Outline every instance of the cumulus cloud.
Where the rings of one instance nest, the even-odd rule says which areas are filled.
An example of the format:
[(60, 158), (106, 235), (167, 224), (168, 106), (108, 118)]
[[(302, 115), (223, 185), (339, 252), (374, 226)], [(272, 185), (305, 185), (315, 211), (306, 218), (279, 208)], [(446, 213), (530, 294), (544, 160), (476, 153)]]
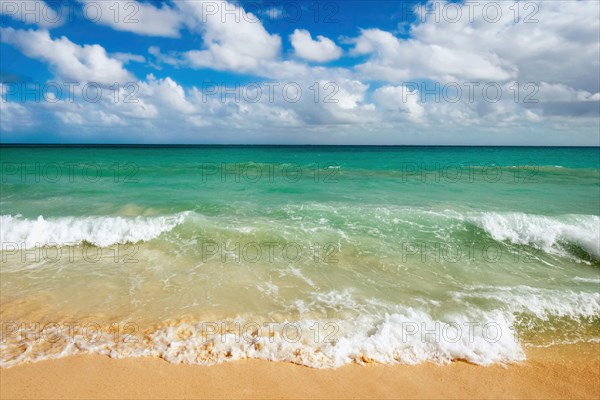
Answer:
[(93, 20), (98, 23), (109, 26), (116, 30), (130, 32), (140, 35), (150, 36), (171, 37), (179, 37), (179, 31), (182, 23), (181, 18), (181, 13), (165, 4), (160, 7), (156, 7), (149, 3), (127, 0), (96, 1), (94, 0), (79, 0), (90, 8), (89, 14), (99, 15)]
[(311, 61), (322, 62), (332, 61), (338, 59), (342, 53), (342, 49), (335, 44), (332, 40), (320, 35), (317, 36), (317, 40), (313, 40), (309, 31), (300, 29), (296, 29), (290, 37), (291, 44), (294, 47), (295, 53), (298, 57)]
[[(473, 13), (473, 22), (469, 22), (467, 6), (462, 6), (464, 17), (455, 22), (446, 19), (436, 22), (434, 14), (424, 15), (424, 22), (415, 24), (411, 29), (411, 35), (422, 43), (439, 46), (446, 49), (457, 49), (497, 58), (503, 62), (515, 67), (517, 73), (514, 77), (520, 81), (563, 83), (577, 89), (583, 89), (595, 92), (600, 91), (600, 43), (597, 38), (600, 27), (600, 3), (595, 1), (576, 1), (527, 2), (529, 9), (520, 8), (519, 20), (515, 21), (515, 8), (524, 6), (510, 2), (482, 1)], [(501, 9), (498, 21), (485, 16), (483, 10), (487, 3)], [(448, 1), (436, 1), (438, 8), (448, 7)], [(423, 14), (425, 8), (421, 5), (416, 11)]]
[(124, 82), (134, 80), (133, 76), (124, 68), (122, 62), (114, 58), (109, 57), (103, 47), (97, 44), (80, 46), (72, 42), (65, 36), (53, 40), (47, 30), (18, 30), (10, 28), (0, 28), (0, 34), (2, 42), (15, 46), (28, 57), (37, 59), (48, 63), (58, 77), (65, 80), (74, 80), (80, 82), (92, 82), (109, 85), (118, 82)]
[(55, 9), (42, 0), (26, 0), (12, 1), (0, 0), (0, 13), (3, 17), (3, 22), (7, 16), (27, 24), (33, 24), (48, 29), (62, 25), (65, 22), (68, 11), (63, 8)]
[(553, 84), (545, 82), (539, 84), (537, 97), (541, 102), (550, 101), (576, 101), (574, 102), (596, 101), (600, 100), (600, 92), (592, 93), (585, 90), (578, 90), (561, 83)]
[[(535, 8), (527, 13), (521, 8), (520, 19), (515, 20), (515, 6), (512, 2), (480, 1), (472, 11), (469, 5), (452, 3), (453, 8), (460, 7), (460, 19), (449, 18), (450, 13), (445, 11), (451, 3), (447, 1), (431, 1), (424, 5), (418, 5), (415, 10), (419, 18), (409, 29), (410, 38), (405, 39), (396, 37), (391, 33), (376, 29), (365, 29), (353, 40), (354, 46), (350, 54), (369, 56), (368, 60), (356, 66), (356, 71), (364, 78), (375, 76), (393, 83), (401, 83), (405, 80), (427, 78), (442, 81), (474, 81), (481, 80), (504, 82), (511, 80), (560, 83), (595, 93), (599, 91), (600, 45), (597, 39), (600, 28), (600, 3), (579, 1), (529, 2)], [(483, 10), (489, 4), (500, 9), (497, 20), (487, 15)], [(525, 22), (523, 17), (535, 11), (532, 21)]]
[(281, 46), (281, 39), (279, 35), (269, 33), (257, 17), (251, 13), (246, 13), (242, 7), (226, 2), (219, 2), (219, 6), (233, 13), (234, 17), (223, 18), (223, 12), (212, 13), (204, 1), (178, 2), (179, 9), (187, 15), (186, 23), (191, 29), (201, 33), (205, 49), (187, 51), (184, 56), (190, 66), (197, 68), (211, 68), (221, 70), (234, 70), (240, 72), (246, 72), (258, 70), (263, 62), (276, 60), (280, 56)]
[(15, 102), (12, 102), (6, 99), (7, 87), (0, 81), (0, 132), (11, 132), (32, 126), (35, 120), (33, 119), (29, 110), (24, 106)]
[(580, 90), (574, 89), (564, 84), (552, 84), (545, 82), (541, 82), (536, 93), (537, 104), (531, 104), (529, 108), (533, 111), (546, 116), (596, 117), (599, 115), (600, 107), (600, 92), (592, 93), (585, 90)]
[(398, 39), (392, 33), (376, 29), (368, 29), (362, 31), (360, 36), (355, 40), (355, 46), (350, 53), (354, 55), (373, 55), (368, 61), (355, 67), (363, 77), (377, 77), (392, 82), (400, 83), (405, 80), (427, 78), (443, 81), (462, 80), (478, 80), (503, 81), (516, 77), (518, 69), (515, 65), (490, 52), (480, 52), (466, 48), (452, 48), (424, 42), (417, 39)]
[[(67, 101), (26, 103), (22, 105), (3, 104), (3, 110), (11, 108), (11, 123), (2, 122), (4, 137), (14, 137), (29, 128), (24, 123), (42, 115), (45, 127), (54, 126), (64, 135), (77, 139), (147, 142), (164, 142), (181, 141), (223, 143), (338, 143), (411, 143), (415, 144), (448, 143), (495, 144), (565, 144), (554, 139), (561, 136), (561, 129), (567, 129), (569, 144), (589, 144), (598, 142), (589, 134), (598, 130), (598, 119), (582, 119), (580, 123), (570, 118), (558, 116), (551, 123), (540, 109), (525, 110), (509, 98), (493, 104), (482, 102), (421, 102), (418, 91), (404, 86), (387, 85), (377, 89), (369, 96), (369, 86), (357, 80), (341, 79), (334, 90), (324, 87), (328, 82), (319, 82), (321, 93), (315, 98), (315, 92), (308, 90), (296, 101), (283, 98), (281, 87), (277, 88), (273, 100), (264, 91), (256, 102), (236, 99), (231, 93), (223, 96), (218, 91), (208, 96), (198, 87), (186, 89), (170, 77), (160, 78), (149, 75), (137, 84), (138, 89), (132, 99), (128, 90), (120, 88), (116, 98), (112, 93), (104, 95), (100, 102), (90, 102), (79, 98), (74, 102)], [(239, 88), (253, 99), (255, 87)], [(529, 131), (525, 123), (540, 125), (536, 131)]]
[(425, 114), (425, 110), (418, 100), (418, 90), (412, 90), (406, 86), (400, 85), (402, 86), (384, 86), (377, 89), (373, 94), (373, 98), (383, 110), (394, 112), (398, 112), (406, 115), (407, 119), (417, 122), (421, 122)]
[(157, 79), (153, 74), (149, 74), (146, 81), (139, 82), (139, 92), (141, 97), (149, 99), (153, 99), (154, 103), (159, 104), (162, 108), (166, 108), (185, 114), (192, 113), (195, 109), (193, 105), (186, 99), (186, 95), (183, 87), (178, 84), (169, 77), (162, 79)]
[[(185, 1), (157, 7), (141, 2), (137, 18), (142, 26), (162, 15), (178, 14), (160, 27), (144, 28), (101, 22), (116, 29), (142, 35), (175, 36), (186, 27), (195, 44), (185, 50), (151, 46), (146, 57), (132, 53), (108, 53), (99, 45), (79, 45), (64, 37), (52, 38), (46, 30), (30, 31), (2, 28), (2, 41), (18, 48), (24, 55), (46, 62), (57, 77), (65, 80), (92, 81), (110, 85), (116, 81), (135, 82), (134, 102), (128, 101), (133, 93), (122, 87), (115, 93), (94, 104), (86, 101), (25, 104), (2, 101), (3, 132), (26, 130), (39, 115), (62, 131), (104, 138), (115, 132), (128, 132), (130, 141), (284, 142), (341, 143), (456, 143), (553, 144), (598, 144), (598, 119), (600, 59), (598, 3), (547, 2), (538, 8), (536, 25), (515, 21), (512, 11), (502, 2), (502, 18), (491, 24), (476, 12), (472, 21), (465, 17), (457, 21), (437, 20), (420, 5), (415, 10), (419, 19), (402, 35), (367, 26), (352, 39), (350, 54), (358, 57), (354, 67), (331, 67), (310, 64), (337, 60), (343, 52), (332, 40), (297, 28), (290, 37), (294, 55), (286, 60), (279, 35), (269, 32), (257, 17), (245, 11), (238, 3), (197, 1)], [(230, 95), (221, 96), (221, 87), (209, 96), (197, 85), (184, 86), (160, 70), (138, 81), (123, 64), (147, 61), (150, 67), (163, 63), (183, 68), (206, 68), (257, 76), (265, 82), (277, 82), (275, 100), (271, 100), (264, 90), (258, 101), (239, 100)], [(409, 83), (432, 85), (458, 82), (463, 91), (456, 101), (445, 98), (442, 94), (454, 96), (454, 90), (431, 95)], [(288, 83), (299, 85), (303, 93), (296, 102), (282, 97), (282, 88)], [(482, 90), (487, 82), (495, 82), (503, 95), (491, 101)], [(251, 84), (237, 89), (253, 98), (257, 88)], [(476, 83), (474, 97), (470, 96), (464, 83)], [(230, 74), (223, 74), (230, 90), (236, 83)], [(442, 7), (449, 2), (430, 2), (426, 7)], [(514, 85), (519, 85), (519, 98), (515, 100)], [(522, 86), (534, 81), (533, 91)]]
[[(362, 30), (359, 36), (349, 41), (354, 45), (349, 54), (357, 56), (366, 56), (367, 60), (353, 67), (358, 77), (363, 80), (384, 80), (391, 84), (377, 89), (372, 96), (378, 105), (384, 108), (394, 96), (404, 97), (404, 102), (395, 110), (415, 117), (409, 110), (424, 110), (428, 123), (456, 122), (464, 125), (483, 124), (511, 124), (517, 122), (538, 122), (549, 118), (576, 117), (597, 118), (600, 80), (600, 44), (597, 39), (600, 23), (597, 17), (600, 7), (598, 2), (529, 2), (529, 12), (525, 13), (521, 4), (521, 14), (516, 18), (514, 3), (491, 2), (481, 1), (471, 10), (467, 4), (444, 1), (432, 1), (415, 6), (417, 21), (410, 26), (407, 37), (397, 37), (392, 33), (375, 28)], [(463, 92), (456, 102), (452, 101), (407, 97), (402, 85), (420, 84), (431, 81), (462, 86)], [(502, 94), (498, 100), (491, 101), (481, 90), (489, 83), (495, 84)], [(468, 99), (465, 85), (476, 84), (474, 99)], [(492, 17), (482, 11), (489, 5), (500, 11)], [(524, 21), (524, 17), (532, 15), (534, 20)]]

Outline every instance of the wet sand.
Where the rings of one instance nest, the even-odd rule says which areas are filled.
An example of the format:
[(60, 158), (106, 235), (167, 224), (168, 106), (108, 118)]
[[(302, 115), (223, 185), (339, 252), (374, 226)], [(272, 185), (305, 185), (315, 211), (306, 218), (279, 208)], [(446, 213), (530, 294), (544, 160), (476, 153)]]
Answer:
[(443, 366), (432, 364), (387, 366), (377, 364), (349, 365), (336, 369), (313, 369), (298, 365), (257, 360), (245, 360), (211, 366), (175, 365), (160, 359), (142, 358), (116, 359), (96, 355), (76, 356), (11, 367), (0, 371), (0, 395), (2, 399), (17, 398), (284, 398), (525, 398), (533, 399), (564, 398), (600, 398), (600, 344), (558, 346), (527, 350), (527, 361), (505, 367), (498, 365), (484, 367), (459, 361)]

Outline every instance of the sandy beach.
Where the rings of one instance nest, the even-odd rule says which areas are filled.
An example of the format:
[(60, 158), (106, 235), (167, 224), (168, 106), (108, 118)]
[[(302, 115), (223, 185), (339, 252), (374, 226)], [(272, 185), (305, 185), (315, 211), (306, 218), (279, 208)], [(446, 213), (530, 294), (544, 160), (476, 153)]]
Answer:
[(541, 399), (556, 398), (591, 399), (600, 397), (600, 344), (558, 346), (542, 349), (529, 349), (527, 361), (505, 367), (497, 365), (486, 367), (460, 362), (442, 366), (427, 363), (415, 366), (351, 365), (335, 369), (313, 369), (292, 364), (255, 360), (245, 360), (208, 367), (170, 364), (160, 359), (135, 358), (125, 359), (112, 359), (101, 356), (77, 356), (23, 365), (0, 370), (2, 399), (21, 398), (339, 398), (533, 398)]

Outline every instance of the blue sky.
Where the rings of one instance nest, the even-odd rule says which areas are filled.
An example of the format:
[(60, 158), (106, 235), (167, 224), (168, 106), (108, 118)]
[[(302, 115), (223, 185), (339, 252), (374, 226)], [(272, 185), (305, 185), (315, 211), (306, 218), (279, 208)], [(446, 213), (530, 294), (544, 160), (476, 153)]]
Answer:
[(192, 1), (74, 0), (68, 1), (0, 0), (0, 113), (0, 138), (1, 142), (164, 143), (389, 144), (600, 145), (600, 7), (598, 1), (458, 1), (344, 1)]

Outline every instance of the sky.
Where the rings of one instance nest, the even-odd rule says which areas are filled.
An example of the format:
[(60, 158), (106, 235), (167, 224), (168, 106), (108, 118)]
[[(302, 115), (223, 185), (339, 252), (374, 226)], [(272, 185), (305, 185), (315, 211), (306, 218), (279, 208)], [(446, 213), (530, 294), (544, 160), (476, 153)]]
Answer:
[(600, 145), (600, 2), (596, 0), (534, 1), (201, 1), (69, 0), (64, 1), (0, 0), (0, 143), (136, 143), (440, 145)]

